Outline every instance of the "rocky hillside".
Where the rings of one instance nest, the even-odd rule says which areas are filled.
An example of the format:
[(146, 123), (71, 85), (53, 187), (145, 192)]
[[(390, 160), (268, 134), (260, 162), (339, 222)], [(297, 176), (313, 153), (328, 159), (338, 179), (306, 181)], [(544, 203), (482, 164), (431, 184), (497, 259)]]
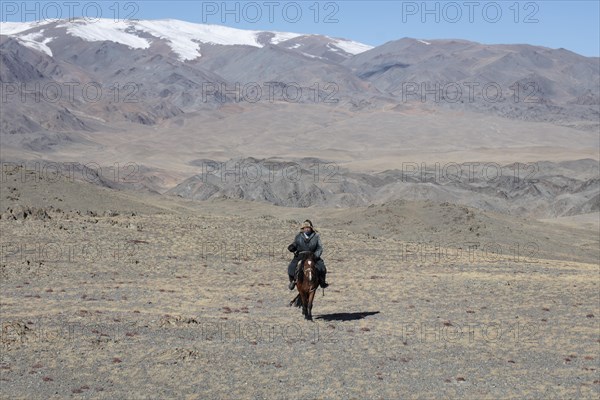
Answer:
[(197, 200), (228, 198), (267, 202), (275, 205), (293, 207), (327, 206), (332, 207), (362, 206), (385, 203), (396, 199), (411, 200), (428, 200), (466, 205), (484, 210), (541, 218), (573, 215), (600, 211), (600, 182), (597, 162), (591, 159), (559, 163), (545, 162), (526, 164), (499, 165), (494, 163), (482, 164), (464, 164), (430, 165), (428, 169), (413, 163), (407, 164), (403, 170), (389, 170), (373, 174), (353, 172), (340, 168), (337, 164), (317, 159), (305, 159), (294, 162), (246, 158), (219, 162), (208, 160), (197, 161), (202, 173), (186, 180), (167, 192), (172, 195)]

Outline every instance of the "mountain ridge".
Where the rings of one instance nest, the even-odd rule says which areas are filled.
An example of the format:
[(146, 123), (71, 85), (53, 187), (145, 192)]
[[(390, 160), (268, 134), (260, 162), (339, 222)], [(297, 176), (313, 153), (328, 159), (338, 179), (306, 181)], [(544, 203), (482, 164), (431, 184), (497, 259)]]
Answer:
[[(132, 47), (114, 41), (96, 24), (55, 22), (0, 25), (0, 49), (0, 82), (4, 94), (0, 121), (3, 159), (47, 159), (60, 162), (93, 159), (104, 165), (129, 162), (143, 166), (149, 189), (162, 193), (198, 173), (194, 160), (228, 160), (247, 157), (293, 159), (318, 156), (357, 171), (368, 172), (399, 169), (406, 164), (479, 161), (507, 163), (552, 160), (556, 162), (598, 156), (597, 132), (600, 127), (600, 59), (585, 57), (569, 51), (529, 45), (488, 45), (453, 39), (428, 40), (404, 38), (354, 54), (338, 49), (333, 42), (343, 40), (324, 36), (245, 31), (242, 38), (225, 35), (213, 41), (227, 44), (194, 43), (189, 23), (177, 39), (161, 23), (142, 21), (116, 26), (118, 34), (141, 41)], [(487, 209), (508, 209), (505, 197), (512, 197), (513, 189), (491, 185), (484, 189), (467, 185), (431, 185), (427, 182), (398, 182), (382, 187), (370, 185), (381, 178), (373, 176), (353, 178), (329, 192), (307, 182), (301, 189), (307, 196), (288, 199), (281, 196), (294, 185), (247, 187), (198, 185), (197, 195), (178, 189), (186, 197), (209, 198), (213, 195), (270, 201), (283, 205), (359, 205), (390, 200), (402, 196), (418, 199), (433, 197), (445, 201), (461, 201)], [(575, 182), (569, 172), (565, 181), (548, 165), (550, 178), (539, 185), (533, 184), (515, 194), (534, 197), (536, 203), (515, 212), (541, 216), (569, 215), (597, 209), (597, 181)], [(68, 29), (94, 28), (86, 40), (68, 33)], [(538, 211), (548, 203), (556, 208), (548, 214)], [(198, 47), (202, 56), (187, 60)], [(22, 37), (37, 44), (26, 46)], [(242, 31), (223, 28), (226, 33)], [(393, 171), (383, 178), (392, 180)], [(41, 46), (49, 47), (52, 57)]]
[(53, 41), (54, 37), (44, 37), (43, 33), (45, 29), (54, 29), (65, 28), (67, 34), (92, 42), (103, 41), (107, 40), (122, 44), (134, 49), (146, 49), (156, 40), (166, 40), (173, 52), (177, 54), (181, 61), (187, 61), (201, 57), (199, 45), (204, 44), (233, 45), (245, 45), (259, 48), (269, 44), (277, 44), (300, 37), (320, 36), (329, 39), (332, 46), (339, 46), (336, 51), (342, 51), (348, 54), (357, 54), (373, 47), (358, 42), (321, 35), (273, 31), (244, 30), (220, 25), (206, 24), (199, 24), (173, 19), (168, 19), (125, 21), (115, 21), (108, 19), (87, 20), (82, 18), (77, 19), (48, 21), (34, 23), (6, 22), (0, 23), (0, 34), (12, 36), (30, 48), (42, 51), (51, 56), (54, 54), (48, 44)]
[[(96, 22), (79, 19), (68, 23), (64, 20), (18, 23), (0, 23), (0, 81), (9, 86), (23, 86), (30, 91), (28, 84), (96, 83), (107, 90), (116, 84), (135, 84), (137, 105), (106, 99), (97, 102), (79, 98), (63, 102), (46, 101), (37, 112), (53, 118), (57, 104), (73, 112), (86, 113), (106, 121), (108, 125), (123, 120), (145, 125), (155, 125), (183, 113), (212, 110), (235, 102), (247, 107), (256, 99), (243, 90), (253, 85), (262, 85), (263, 95), (274, 83), (280, 97), (268, 101), (290, 101), (289, 88), (303, 91), (306, 96), (291, 97), (293, 102), (318, 102), (326, 106), (342, 106), (354, 111), (383, 108), (393, 105), (421, 104), (426, 107), (476, 111), (514, 119), (548, 122), (584, 130), (593, 130), (599, 127), (597, 106), (600, 102), (600, 59), (585, 57), (569, 51), (530, 45), (487, 45), (465, 40), (449, 39), (427, 40), (403, 38), (372, 48), (350, 40), (324, 36), (280, 32), (243, 30), (216, 25), (205, 25), (176, 20), (120, 21), (102, 20)], [(31, 124), (3, 121), (9, 132), (29, 131)], [(18, 115), (20, 106), (10, 105), (12, 97), (7, 106)], [(33, 121), (42, 127), (45, 122), (38, 118)], [(77, 121), (71, 128), (79, 129), (82, 123)], [(22, 89), (13, 88), (22, 97)]]

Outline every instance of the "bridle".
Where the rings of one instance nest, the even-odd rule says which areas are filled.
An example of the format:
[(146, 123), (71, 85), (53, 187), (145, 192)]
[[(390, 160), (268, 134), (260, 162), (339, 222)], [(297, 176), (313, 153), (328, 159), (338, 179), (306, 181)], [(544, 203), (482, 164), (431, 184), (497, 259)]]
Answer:
[[(308, 278), (309, 282), (312, 282), (312, 272), (314, 268), (315, 267), (311, 267), (313, 262), (312, 260), (306, 260), (306, 264), (304, 264), (309, 266), (307, 269), (305, 266), (304, 271), (304, 275), (306, 276), (308, 271)], [(315, 287), (309, 290), (309, 292), (315, 292), (318, 286), (315, 286)]]
[[(313, 276), (313, 270), (317, 271), (316, 270), (316, 268), (313, 264), (313, 260), (304, 260), (305, 262), (303, 268), (304, 276), (308, 277), (309, 282), (312, 282)], [(308, 291), (310, 292), (315, 292), (318, 287), (318, 285), (313, 288)], [(310, 253), (312, 252), (306, 251), (302, 251), (297, 254)], [(308, 264), (308, 268), (306, 267)]]

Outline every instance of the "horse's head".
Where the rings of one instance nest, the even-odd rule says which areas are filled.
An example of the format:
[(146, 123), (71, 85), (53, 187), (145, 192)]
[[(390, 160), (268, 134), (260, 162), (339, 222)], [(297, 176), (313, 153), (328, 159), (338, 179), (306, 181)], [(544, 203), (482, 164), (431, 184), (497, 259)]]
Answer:
[(302, 269), (303, 275), (299, 278), (303, 281), (304, 276), (308, 278), (308, 281), (312, 281), (317, 278), (316, 271), (316, 257), (313, 252), (307, 251), (303, 251), (299, 253), (301, 259)]

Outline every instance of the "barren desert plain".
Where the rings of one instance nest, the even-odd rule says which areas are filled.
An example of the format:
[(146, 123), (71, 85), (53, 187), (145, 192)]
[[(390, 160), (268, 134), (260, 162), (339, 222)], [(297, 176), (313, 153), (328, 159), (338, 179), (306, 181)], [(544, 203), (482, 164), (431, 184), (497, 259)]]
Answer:
[[(3, 398), (458, 398), (597, 398), (599, 386), (598, 226), (581, 223), (571, 226), (485, 212), (466, 207), (427, 201), (399, 201), (359, 208), (295, 208), (231, 199), (198, 201), (109, 189), (83, 181), (54, 178), (14, 168), (3, 179), (1, 289), (2, 293), (1, 382)], [(285, 269), (290, 258), (286, 248), (306, 217), (312, 218), (323, 239), (330, 287), (315, 297), (314, 321), (304, 321), (299, 310), (286, 305), (293, 296), (288, 289)]]

